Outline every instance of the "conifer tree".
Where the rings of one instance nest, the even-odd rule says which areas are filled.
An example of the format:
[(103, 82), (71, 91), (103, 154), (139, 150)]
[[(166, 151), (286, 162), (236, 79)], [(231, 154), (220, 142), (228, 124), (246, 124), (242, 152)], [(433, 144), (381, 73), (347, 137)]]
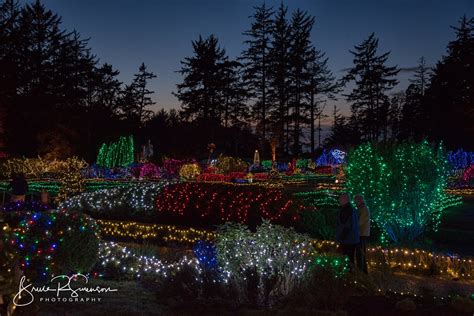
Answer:
[(269, 100), (271, 63), (270, 61), (271, 41), (271, 36), (273, 25), (272, 17), (273, 13), (272, 8), (267, 7), (265, 3), (260, 6), (255, 7), (255, 13), (251, 16), (252, 20), (250, 29), (243, 33), (247, 38), (244, 43), (248, 47), (242, 52), (241, 57), (246, 85), (252, 99), (252, 117), (257, 122), (258, 130), (262, 140), (266, 140), (269, 120), (273, 107)]
[(380, 136), (387, 137), (386, 129), (388, 117), (389, 99), (386, 93), (392, 89), (399, 81), (395, 78), (399, 71), (396, 66), (386, 66), (390, 53), (389, 51), (378, 56), (378, 40), (373, 33), (352, 51), (349, 52), (355, 57), (353, 61), (354, 65), (343, 79), (344, 84), (353, 81), (355, 86), (350, 93), (346, 96), (348, 101), (351, 105), (353, 120), (357, 126), (361, 131), (364, 140), (373, 141), (379, 140)]
[(447, 53), (434, 69), (430, 85), (426, 91), (423, 103), (423, 112), (425, 125), (425, 131), (433, 140), (442, 140), (453, 147), (461, 147), (474, 149), (472, 140), (474, 136), (474, 128), (472, 124), (474, 117), (474, 19), (463, 16), (459, 22), (459, 26), (453, 27), (456, 38), (448, 44)]

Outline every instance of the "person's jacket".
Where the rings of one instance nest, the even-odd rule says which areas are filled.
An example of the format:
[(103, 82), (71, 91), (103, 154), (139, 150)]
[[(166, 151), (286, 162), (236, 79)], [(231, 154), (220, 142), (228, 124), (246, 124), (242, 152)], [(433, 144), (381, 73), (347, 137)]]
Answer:
[(27, 181), (23, 178), (16, 178), (11, 181), (10, 185), (12, 192), (12, 194), (17, 195), (25, 195), (28, 189), (28, 185)]
[(360, 243), (358, 215), (356, 210), (349, 204), (344, 205), (346, 206), (341, 207), (338, 218), (337, 222), (336, 235), (336, 239), (339, 243), (351, 245)]
[(359, 216), (359, 224), (360, 236), (364, 236), (369, 237), (370, 235), (370, 213), (368, 208), (367, 205), (363, 204), (358, 206)]

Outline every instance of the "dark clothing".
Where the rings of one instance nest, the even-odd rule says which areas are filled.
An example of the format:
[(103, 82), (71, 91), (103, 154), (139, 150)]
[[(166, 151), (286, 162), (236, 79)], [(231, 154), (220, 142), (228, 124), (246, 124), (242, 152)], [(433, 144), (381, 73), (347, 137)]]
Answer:
[(355, 252), (357, 245), (355, 244), (341, 244), (341, 247), (342, 253), (344, 256), (348, 256), (349, 260), (349, 261), (353, 266), (355, 263)]
[(358, 214), (354, 208), (349, 204), (345, 204), (347, 205), (342, 206), (338, 218), (336, 232), (336, 239), (339, 243), (344, 244), (355, 245), (359, 243), (359, 231)]
[(12, 192), (13, 195), (25, 195), (28, 189), (28, 184), (24, 177), (15, 177), (10, 183), (10, 185)]
[(366, 255), (367, 251), (367, 241), (368, 237), (366, 236), (360, 236), (360, 242), (356, 249), (356, 260), (358, 268), (365, 273), (368, 274), (367, 257)]

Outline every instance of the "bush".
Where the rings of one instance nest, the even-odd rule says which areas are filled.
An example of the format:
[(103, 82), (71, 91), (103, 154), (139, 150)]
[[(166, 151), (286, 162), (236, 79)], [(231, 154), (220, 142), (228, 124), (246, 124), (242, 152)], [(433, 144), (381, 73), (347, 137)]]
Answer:
[(173, 222), (205, 225), (213, 225), (231, 221), (248, 224), (253, 227), (260, 223), (262, 218), (267, 219), (273, 222), (290, 224), (297, 221), (297, 211), (304, 207), (295, 201), (281, 189), (267, 188), (256, 185), (239, 185), (216, 183), (179, 183), (165, 188), (157, 195), (156, 204), (160, 218), (164, 220), (172, 220)]
[(197, 179), (195, 178), (200, 175), (201, 171), (201, 169), (197, 163), (192, 163), (194, 164), (186, 164), (181, 167), (179, 173), (179, 175), (182, 179), (191, 180)]
[(105, 189), (78, 195), (68, 199), (59, 205), (60, 208), (66, 208), (72, 210), (77, 210), (85, 212), (99, 218), (118, 219), (142, 219), (156, 215), (152, 212), (155, 208), (155, 202), (157, 194), (166, 186), (173, 182), (165, 181), (153, 183), (139, 183), (124, 187), (119, 187), (111, 189)]
[[(226, 224), (220, 228), (216, 244), (218, 264), (224, 276), (237, 291), (239, 300), (251, 300), (255, 297), (257, 305), (271, 305), (294, 289), (311, 263), (314, 250), (308, 237), (297, 233), (293, 230), (264, 221), (254, 234), (244, 226), (237, 224)], [(253, 289), (255, 293), (249, 293), (247, 289)]]
[(178, 177), (179, 176), (179, 172), (182, 166), (186, 164), (195, 163), (197, 162), (194, 160), (180, 160), (169, 158), (164, 158), (163, 161), (163, 171), (164, 171), (162, 176), (169, 179)]
[(375, 223), (395, 242), (411, 242), (424, 233), (427, 228), (437, 226), (444, 207), (442, 201), (446, 196), (445, 190), (447, 182), (448, 165), (443, 153), (441, 146), (435, 151), (425, 142), (417, 144), (404, 143), (385, 146), (376, 146), (369, 144), (363, 144), (350, 153), (348, 159), (348, 165), (346, 169), (348, 190), (352, 194), (361, 194), (365, 197)]
[(76, 157), (72, 157), (65, 160), (48, 160), (40, 158), (21, 158), (23, 159), (16, 158), (5, 160), (0, 166), (0, 178), (11, 178), (13, 173), (23, 173), (26, 178), (35, 178), (48, 177), (57, 178), (62, 174), (69, 171), (70, 168), (81, 170), (88, 167), (87, 163), (83, 160)]
[(97, 261), (99, 246), (99, 237), (98, 228), (94, 220), (82, 213), (59, 211), (35, 212), (19, 223), (18, 227), (8, 237), (8, 244), (15, 248), (20, 258), (21, 266), (27, 276), (33, 278), (45, 278), (51, 275), (70, 273), (85, 273), (90, 271)]
[(330, 240), (334, 239), (338, 210), (331, 208), (322, 208), (317, 210), (305, 210), (300, 213), (300, 223), (299, 228), (305, 233), (309, 234), (311, 237), (324, 240)]
[(236, 157), (232, 157), (220, 155), (218, 158), (216, 165), (219, 171), (225, 174), (232, 172), (242, 172), (246, 170), (249, 166), (249, 164), (241, 159)]
[(139, 177), (142, 178), (160, 178), (161, 174), (160, 168), (156, 165), (153, 163), (148, 162), (140, 166), (139, 171)]
[[(282, 301), (282, 305), (289, 306), (304, 306), (306, 311), (314, 311), (318, 310), (333, 311), (339, 311), (350, 302), (350, 298), (354, 296), (373, 295), (376, 291), (372, 288), (370, 277), (356, 270), (350, 273), (340, 274), (338, 269), (334, 269), (334, 265), (321, 265), (316, 268), (316, 266), (308, 270), (303, 279), (286, 298)], [(330, 261), (339, 260), (346, 263), (346, 259), (335, 254)]]

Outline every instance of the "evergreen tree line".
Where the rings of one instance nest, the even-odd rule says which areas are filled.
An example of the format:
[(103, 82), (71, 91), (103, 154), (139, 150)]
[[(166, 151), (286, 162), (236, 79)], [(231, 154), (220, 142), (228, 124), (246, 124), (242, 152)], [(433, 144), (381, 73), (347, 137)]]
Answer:
[(155, 102), (149, 97), (153, 92), (147, 88), (149, 81), (157, 77), (142, 63), (130, 84), (125, 84), (118, 79), (119, 71), (107, 63), (100, 63), (98, 58), (90, 52), (87, 39), (83, 39), (77, 31), (66, 31), (61, 26), (61, 18), (49, 10), (39, 1), (21, 6), (15, 0), (6, 0), (0, 6), (0, 103), (2, 110), (6, 146), (10, 152), (31, 156), (54, 152), (57, 158), (79, 153), (83, 156), (91, 158), (96, 155), (98, 146), (103, 142), (112, 140), (121, 134), (134, 133), (154, 114), (147, 107)]
[(331, 134), (326, 141), (326, 145), (350, 147), (365, 141), (400, 141), (407, 140), (418, 141), (425, 139), (438, 142), (442, 141), (450, 148), (474, 149), (474, 71), (474, 19), (463, 16), (460, 20), (458, 26), (454, 27), (455, 39), (448, 43), (446, 55), (433, 67), (427, 66), (425, 59), (421, 57), (417, 66), (413, 69), (414, 75), (405, 91), (391, 92), (398, 82), (396, 76), (400, 70), (397, 66), (386, 66), (390, 52), (378, 53), (378, 40), (373, 33), (351, 52), (354, 57), (354, 65), (342, 79), (343, 83), (351, 82), (354, 86), (345, 97), (351, 108), (351, 116), (342, 116), (336, 106), (333, 112), (333, 125)]
[[(230, 124), (239, 126), (252, 124), (260, 141), (260, 148), (267, 151), (270, 143), (274, 143), (281, 154), (290, 153), (296, 156), (302, 152), (302, 145), (308, 144), (313, 153), (316, 147), (315, 134), (316, 129), (315, 122), (323, 110), (322, 101), (333, 97), (339, 91), (340, 85), (328, 68), (326, 55), (311, 43), (311, 32), (316, 19), (304, 11), (298, 9), (290, 15), (286, 6), (282, 4), (276, 11), (264, 3), (254, 9), (249, 29), (243, 33), (246, 39), (244, 43), (245, 48), (235, 60), (230, 59), (214, 35), (192, 41), (193, 55), (184, 59), (180, 71), (183, 76), (183, 81), (177, 85), (176, 95), (182, 104), (182, 113), (185, 119), (193, 121), (209, 121), (226, 126)], [(309, 140), (304, 139), (309, 134)]]
[(51, 153), (56, 157), (78, 154), (93, 161), (101, 143), (113, 141), (121, 135), (135, 134), (138, 145), (151, 138), (157, 152), (177, 156), (191, 156), (205, 154), (207, 143), (213, 142), (229, 155), (247, 155), (257, 148), (269, 153), (269, 144), (276, 145), (280, 157), (285, 154), (300, 155), (306, 145), (313, 154), (320, 143), (314, 138), (319, 128), (316, 123), (323, 115), (325, 101), (336, 98), (345, 87), (343, 96), (352, 109), (346, 118), (335, 106), (333, 116), (334, 124), (326, 145), (349, 147), (365, 141), (385, 141), (427, 138), (431, 140), (444, 140), (448, 146), (471, 148), (474, 134), (473, 73), (474, 62), (473, 19), (463, 17), (455, 30), (456, 38), (448, 44), (447, 54), (432, 68), (421, 58), (407, 91), (394, 92), (400, 68), (389, 65), (390, 52), (380, 53), (376, 36), (372, 34), (352, 51), (353, 65), (342, 78), (336, 79), (328, 67), (326, 55), (311, 42), (311, 34), (316, 18), (299, 9), (290, 14), (283, 4), (274, 10), (264, 4), (255, 7), (248, 30), (244, 32), (244, 49), (237, 58), (231, 59), (214, 35), (192, 41), (192, 55), (183, 59), (178, 72), (183, 76), (174, 93), (182, 104), (179, 110), (152, 112), (149, 107), (154, 104), (148, 84), (157, 77), (142, 63), (129, 84), (118, 80), (119, 72), (107, 63), (102, 63), (91, 52), (87, 41), (76, 31), (62, 29), (60, 17), (44, 7), (40, 1), (20, 6), (16, 0), (5, 0), (0, 6), (0, 115), (8, 152), (30, 156)]

